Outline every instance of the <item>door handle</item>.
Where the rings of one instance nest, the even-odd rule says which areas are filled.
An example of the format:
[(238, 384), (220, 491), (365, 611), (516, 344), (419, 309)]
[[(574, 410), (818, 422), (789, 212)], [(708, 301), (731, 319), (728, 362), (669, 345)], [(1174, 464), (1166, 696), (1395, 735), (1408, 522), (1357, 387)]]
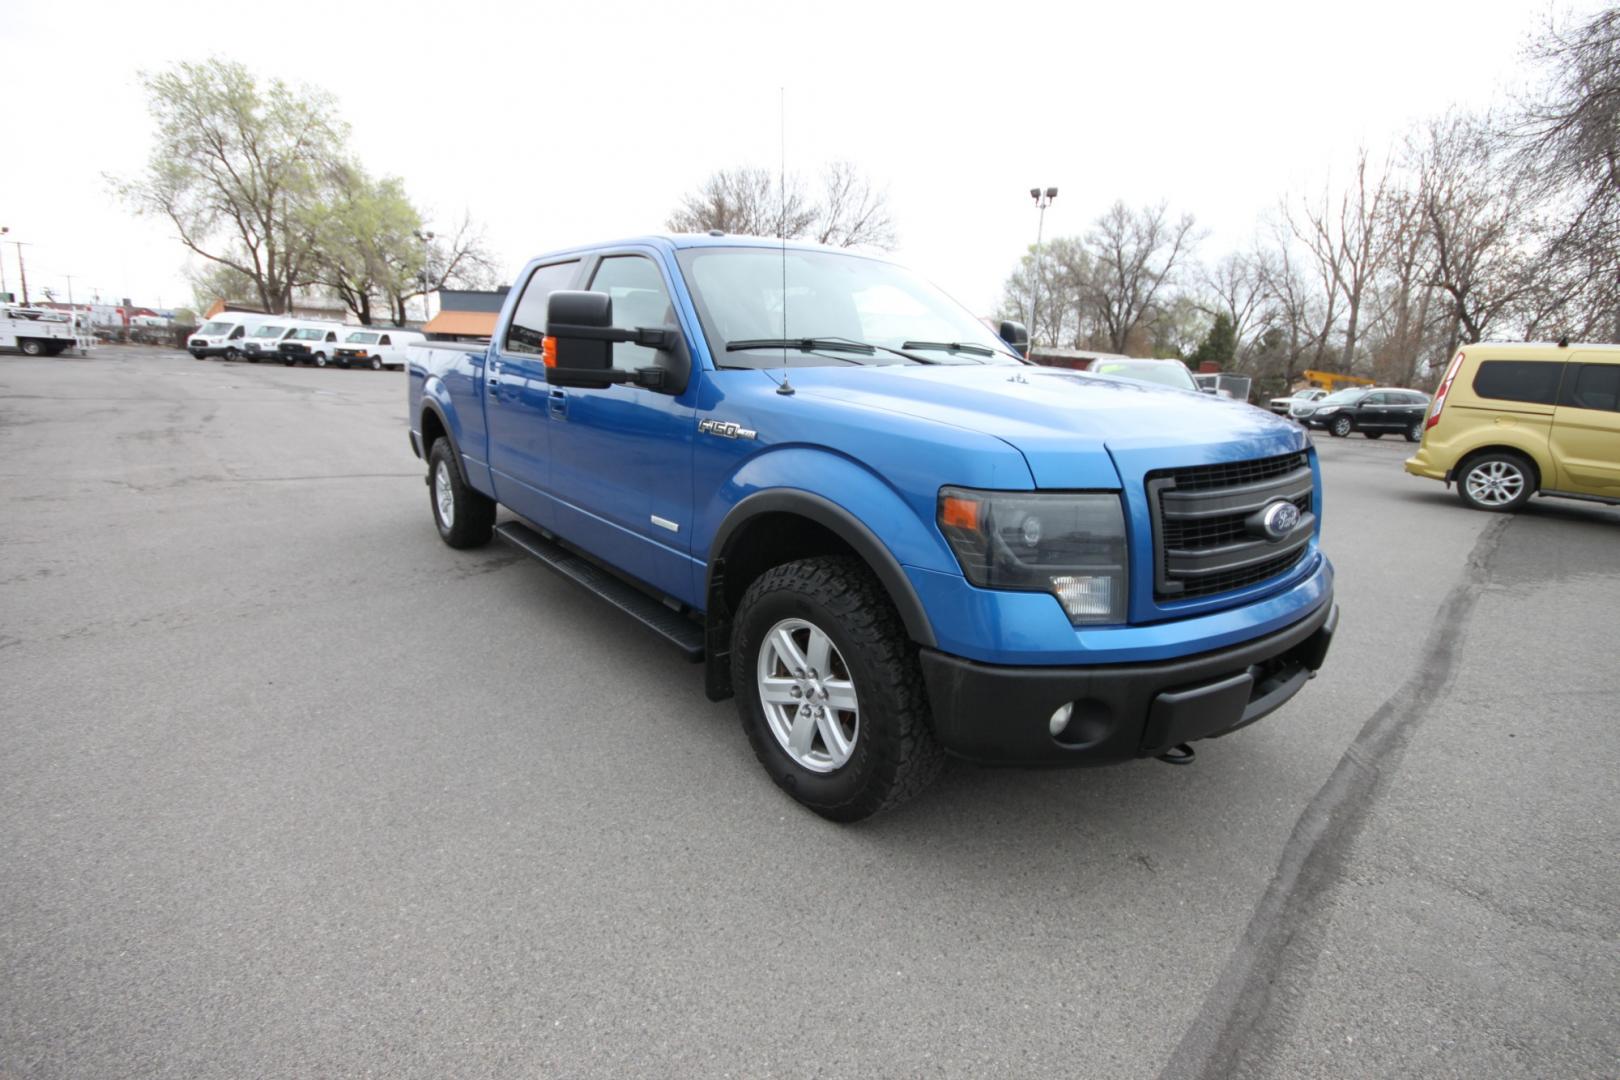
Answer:
[(501, 369), (498, 361), (491, 360), (488, 365), (486, 380), (489, 392), (492, 397), (499, 397), (500, 384), (499, 375)]
[(567, 410), (567, 394), (561, 389), (553, 389), (549, 391), (548, 406), (551, 415), (560, 419), (566, 418)]

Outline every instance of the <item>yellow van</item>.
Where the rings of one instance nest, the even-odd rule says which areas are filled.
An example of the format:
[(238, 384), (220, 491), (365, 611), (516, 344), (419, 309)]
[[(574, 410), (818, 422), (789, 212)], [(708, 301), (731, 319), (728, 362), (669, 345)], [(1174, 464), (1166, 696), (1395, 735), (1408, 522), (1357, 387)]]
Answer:
[(1429, 411), (1418, 452), (1404, 463), (1407, 473), (1457, 484), (1459, 497), (1471, 508), (1490, 511), (1517, 511), (1536, 493), (1620, 505), (1620, 345), (1482, 343), (1463, 347), (1449, 365)]

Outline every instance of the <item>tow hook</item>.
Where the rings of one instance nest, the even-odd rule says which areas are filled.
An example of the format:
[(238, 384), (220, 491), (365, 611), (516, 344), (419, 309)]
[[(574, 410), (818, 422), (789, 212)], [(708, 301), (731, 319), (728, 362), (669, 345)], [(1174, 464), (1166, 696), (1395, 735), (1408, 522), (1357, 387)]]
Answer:
[(1174, 765), (1189, 765), (1195, 761), (1196, 753), (1189, 744), (1183, 743), (1175, 746), (1164, 753), (1157, 756), (1157, 760)]

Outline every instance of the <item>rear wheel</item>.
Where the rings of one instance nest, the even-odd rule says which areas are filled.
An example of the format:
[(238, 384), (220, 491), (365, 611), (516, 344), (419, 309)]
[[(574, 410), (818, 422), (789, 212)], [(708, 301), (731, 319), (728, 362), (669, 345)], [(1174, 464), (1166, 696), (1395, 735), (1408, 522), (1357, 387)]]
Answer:
[(1341, 438), (1348, 437), (1353, 429), (1353, 424), (1349, 417), (1341, 416), (1334, 419), (1331, 423), (1329, 429), (1332, 436)]
[(26, 355), (33, 357), (41, 356), (44, 352), (44, 346), (40, 341), (33, 339), (24, 339), (19, 342), (19, 349)]
[(835, 821), (855, 821), (897, 805), (923, 789), (937, 775), (944, 757), (928, 726), (929, 708), (915, 649), (891, 603), (867, 568), (855, 558), (822, 555), (771, 568), (752, 583), (742, 599), (733, 625), (732, 672), (742, 724), (759, 761), (777, 785), (814, 812)]
[(1471, 458), (1458, 473), (1458, 494), (1463, 503), (1473, 509), (1496, 512), (1508, 512), (1518, 510), (1531, 498), (1536, 486), (1533, 466), (1519, 454), (1497, 450)]
[(434, 443), (428, 456), (430, 499), (435, 521), (442, 540), (451, 547), (461, 549), (481, 546), (491, 539), (496, 510), (494, 501), (471, 488), (465, 481), (448, 438), (439, 438)]

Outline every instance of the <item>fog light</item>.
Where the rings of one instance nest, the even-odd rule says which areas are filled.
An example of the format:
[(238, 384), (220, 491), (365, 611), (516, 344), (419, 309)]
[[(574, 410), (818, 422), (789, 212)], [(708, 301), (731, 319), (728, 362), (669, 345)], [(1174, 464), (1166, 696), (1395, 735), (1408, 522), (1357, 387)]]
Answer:
[(1053, 712), (1049, 721), (1049, 731), (1055, 738), (1068, 726), (1073, 710), (1073, 703), (1066, 703)]
[(1113, 576), (1089, 575), (1059, 575), (1050, 578), (1053, 591), (1072, 620), (1110, 616), (1114, 612), (1114, 580)]

